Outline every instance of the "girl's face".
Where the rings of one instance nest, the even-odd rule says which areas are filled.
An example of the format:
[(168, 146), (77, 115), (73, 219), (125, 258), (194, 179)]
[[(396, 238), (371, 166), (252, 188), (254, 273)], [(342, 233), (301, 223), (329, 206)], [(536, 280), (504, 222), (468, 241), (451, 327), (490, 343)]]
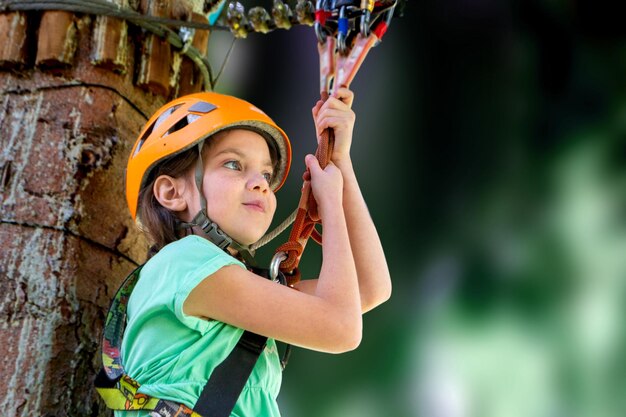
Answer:
[[(203, 157), (204, 164), (203, 191), (207, 201), (207, 216), (233, 239), (242, 244), (247, 245), (254, 243), (262, 237), (269, 227), (276, 209), (276, 198), (269, 185), (273, 172), (273, 166), (268, 145), (265, 139), (258, 133), (243, 129), (233, 129), (218, 134), (210, 139), (211, 143), (205, 150)], [(190, 203), (192, 216), (200, 210), (199, 198), (196, 194)]]

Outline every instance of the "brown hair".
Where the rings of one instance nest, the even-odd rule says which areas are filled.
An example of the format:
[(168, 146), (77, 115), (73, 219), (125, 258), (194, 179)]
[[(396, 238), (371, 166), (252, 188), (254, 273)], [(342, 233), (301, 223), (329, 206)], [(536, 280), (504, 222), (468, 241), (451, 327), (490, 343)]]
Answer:
[(138, 215), (141, 224), (141, 228), (147, 235), (152, 245), (148, 254), (149, 258), (166, 245), (180, 238), (180, 233), (177, 229), (177, 224), (179, 220), (174, 213), (162, 206), (158, 201), (154, 195), (153, 189), (156, 179), (162, 175), (166, 175), (177, 178), (182, 176), (193, 168), (198, 157), (198, 151), (195, 146), (183, 152), (173, 156), (159, 163), (156, 167), (152, 169), (145, 184), (142, 187), (139, 194)]
[[(157, 164), (150, 172), (147, 180), (142, 187), (139, 193), (137, 216), (141, 224), (142, 231), (146, 233), (152, 245), (148, 252), (148, 259), (155, 254), (166, 245), (183, 237), (177, 226), (180, 220), (175, 214), (161, 205), (154, 195), (153, 189), (156, 179), (161, 175), (166, 175), (176, 178), (183, 176), (194, 167), (198, 157), (198, 148), (194, 146), (176, 155), (170, 157)], [(267, 142), (275, 173), (278, 162), (279, 156), (272, 139), (267, 138), (265, 134), (261, 134)], [(215, 140), (222, 131), (205, 140), (202, 151), (203, 155), (212, 144), (216, 142)]]

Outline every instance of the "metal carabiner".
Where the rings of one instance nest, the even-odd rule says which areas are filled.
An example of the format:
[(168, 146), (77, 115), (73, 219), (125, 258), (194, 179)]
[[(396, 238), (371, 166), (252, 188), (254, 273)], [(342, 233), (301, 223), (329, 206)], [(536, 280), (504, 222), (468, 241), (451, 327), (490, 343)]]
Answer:
[(365, 10), (363, 15), (361, 16), (360, 25), (360, 32), (363, 37), (365, 37), (369, 36), (370, 28), (371, 15), (371, 11), (367, 10)]
[(346, 5), (340, 7), (338, 20), (337, 41), (338, 49), (340, 53), (345, 55), (348, 51), (347, 44), (347, 39), (349, 26), (349, 22), (346, 15), (347, 7)]
[(314, 28), (318, 41), (320, 44), (324, 44), (326, 41), (326, 34), (322, 26), (317, 20), (314, 24)]
[(324, 28), (326, 8), (326, 0), (317, 0), (315, 10), (316, 17), (315, 18), (314, 28), (319, 44), (323, 44), (326, 42), (327, 36), (326, 32)]
[(375, 5), (375, 0), (361, 0), (361, 5), (360, 9), (362, 10), (363, 14), (360, 20), (360, 32), (363, 37), (369, 36), (371, 23), (371, 14), (374, 9)]
[[(281, 283), (282, 285), (286, 285), (286, 281), (284, 281), (284, 275), (279, 274), (279, 267), (282, 262), (288, 258), (287, 252), (282, 251), (278, 251), (273, 257), (271, 261), (269, 270), (270, 278), (272, 281)], [(279, 278), (282, 276), (282, 280)]]

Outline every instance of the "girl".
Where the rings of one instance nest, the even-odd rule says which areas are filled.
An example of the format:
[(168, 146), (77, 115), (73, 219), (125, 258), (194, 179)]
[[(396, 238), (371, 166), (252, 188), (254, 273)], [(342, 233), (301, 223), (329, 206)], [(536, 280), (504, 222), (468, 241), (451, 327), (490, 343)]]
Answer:
[[(153, 116), (140, 135), (129, 157), (126, 177), (127, 199), (132, 216), (138, 220), (153, 244), (152, 256), (141, 270), (139, 280), (128, 301), (128, 322), (122, 343), (122, 360), (126, 373), (141, 384), (140, 392), (193, 407), (212, 372), (232, 351), (244, 330), (268, 337), (268, 341), (232, 411), (231, 416), (280, 416), (276, 401), (280, 386), (281, 370), (274, 340), (324, 352), (339, 353), (353, 350), (360, 344), (362, 333), (362, 314), (388, 299), (391, 291), (390, 277), (380, 241), (361, 194), (349, 156), (355, 116), (351, 108), (354, 93), (344, 87), (325, 102), (317, 102), (312, 111), (318, 136), (326, 128), (334, 129), (335, 145), (330, 164), (322, 170), (315, 156), (307, 155), (305, 161), (310, 174), (311, 186), (324, 227), (323, 261), (318, 279), (300, 281), (293, 289), (262, 278), (246, 269), (245, 261), (249, 259), (248, 246), (260, 239), (270, 226), (276, 207), (275, 191), (284, 183), (290, 164), (290, 143), (284, 132), (263, 112), (243, 100), (215, 93), (203, 93), (186, 96), (168, 103)], [(134, 412), (116, 411), (116, 416), (149, 415), (146, 411)]]

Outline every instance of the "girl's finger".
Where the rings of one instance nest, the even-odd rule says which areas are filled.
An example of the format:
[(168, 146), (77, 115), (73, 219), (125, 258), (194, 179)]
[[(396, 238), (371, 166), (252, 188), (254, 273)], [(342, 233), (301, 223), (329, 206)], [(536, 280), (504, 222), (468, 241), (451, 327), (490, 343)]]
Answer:
[(318, 100), (314, 107), (312, 109), (312, 113), (314, 120), (319, 112), (319, 111), (324, 102), (322, 100)]
[(325, 117), (336, 117), (349, 119), (353, 118), (354, 114), (351, 110), (340, 109), (327, 107), (328, 108), (324, 108), (317, 113), (316, 118), (317, 120), (321, 119)]
[(354, 93), (349, 89), (344, 87), (340, 87), (342, 88), (337, 89), (333, 95), (335, 97), (345, 104), (349, 107), (351, 108), (354, 98)]
[(317, 171), (321, 170), (318, 159), (313, 155), (309, 154), (305, 156), (305, 163), (308, 169), (313, 172), (317, 172)]
[(316, 104), (312, 109), (312, 114), (313, 120), (316, 130), (316, 135), (318, 135), (319, 137), (320, 132), (317, 125), (317, 121), (320, 110), (323, 104), (323, 100), (319, 100)]
[(330, 126), (334, 127), (338, 127), (342, 125), (348, 126), (354, 124), (354, 119), (348, 117), (343, 113), (325, 113), (318, 116), (317, 121), (316, 128), (321, 131)]

